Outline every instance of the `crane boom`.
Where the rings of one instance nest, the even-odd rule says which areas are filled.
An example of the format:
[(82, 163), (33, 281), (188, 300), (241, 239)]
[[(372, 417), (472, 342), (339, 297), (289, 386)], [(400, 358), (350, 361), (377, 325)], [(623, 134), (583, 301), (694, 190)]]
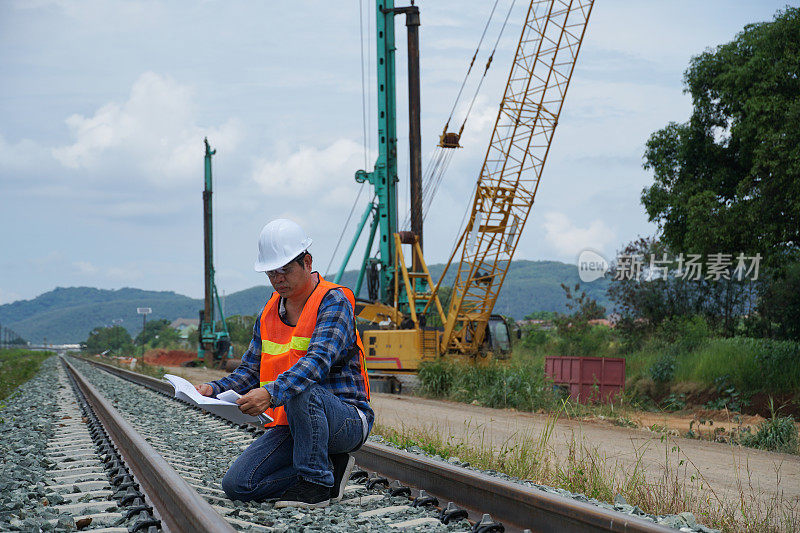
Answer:
[(484, 339), (487, 325), (524, 226), (530, 213), (543, 169), (593, 5), (594, 0), (532, 0), (530, 4), (489, 145), (473, 198), (471, 214), (445, 272), (460, 248), (460, 260), (457, 266), (455, 283), (441, 341), (441, 352), (476, 353)]

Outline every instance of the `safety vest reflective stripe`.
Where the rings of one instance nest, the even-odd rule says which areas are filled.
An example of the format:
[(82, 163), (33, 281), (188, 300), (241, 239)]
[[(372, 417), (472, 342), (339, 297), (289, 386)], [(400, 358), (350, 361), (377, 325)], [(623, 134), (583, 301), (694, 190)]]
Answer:
[[(306, 355), (317, 321), (319, 308), (322, 300), (328, 292), (335, 289), (343, 292), (354, 311), (355, 301), (352, 291), (342, 286), (326, 281), (320, 275), (318, 284), (306, 302), (296, 326), (288, 326), (279, 317), (280, 296), (276, 291), (265, 306), (262, 312), (259, 326), (262, 340), (262, 347), (259, 372), (259, 378), (261, 386), (274, 382), (282, 373), (288, 370), (301, 358)], [(365, 367), (364, 348), (357, 330), (355, 336), (360, 358), (360, 372), (363, 379), (365, 397), (370, 400), (369, 379)], [(265, 412), (274, 419), (267, 427), (289, 424), (285, 409), (281, 406), (273, 408), (269, 408)]]
[(300, 337), (294, 336), (289, 343), (284, 344), (280, 344), (264, 339), (262, 342), (262, 353), (270, 355), (279, 355), (284, 353), (291, 349), (302, 351), (307, 351), (311, 339), (307, 337)]

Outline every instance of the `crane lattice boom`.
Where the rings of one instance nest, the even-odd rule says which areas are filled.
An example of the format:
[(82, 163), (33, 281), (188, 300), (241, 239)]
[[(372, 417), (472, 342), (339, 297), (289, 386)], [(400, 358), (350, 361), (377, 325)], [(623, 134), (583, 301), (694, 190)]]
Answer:
[(533, 203), (541, 175), (593, 5), (593, 0), (533, 0), (530, 4), (491, 140), (476, 188), (471, 216), (451, 257), (451, 261), (460, 249), (461, 255), (442, 341), (442, 352), (476, 353), (484, 338), (486, 326)]

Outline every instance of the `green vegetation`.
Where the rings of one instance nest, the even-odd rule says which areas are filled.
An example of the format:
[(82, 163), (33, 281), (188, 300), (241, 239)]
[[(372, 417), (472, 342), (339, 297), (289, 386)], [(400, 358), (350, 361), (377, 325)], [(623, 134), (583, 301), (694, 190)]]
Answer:
[(234, 357), (240, 357), (248, 348), (253, 336), (253, 328), (257, 317), (249, 315), (235, 315), (226, 318), (233, 349)]
[(441, 360), (423, 364), (419, 374), (422, 394), (495, 408), (511, 408), (527, 411), (553, 407), (556, 399), (545, 384), (542, 368), (533, 361), (516, 361), (509, 364), (494, 362), (481, 366), (455, 361)]
[(86, 351), (92, 354), (96, 354), (108, 351), (114, 355), (130, 355), (133, 350), (132, 340), (126, 329), (121, 326), (112, 326), (114, 327), (95, 328), (89, 335), (86, 341)]
[(742, 445), (773, 451), (798, 454), (798, 432), (793, 417), (774, 417), (761, 423), (758, 428), (756, 433), (752, 435), (748, 435), (741, 439)]
[(180, 342), (180, 333), (170, 326), (171, 321), (164, 319), (150, 320), (146, 324), (144, 330), (137, 335), (134, 341), (136, 345), (140, 346), (144, 345), (150, 348), (168, 348), (177, 347)]
[(6, 398), (10, 394), (19, 386), (33, 377), (38, 371), (42, 362), (49, 357), (55, 355), (51, 352), (32, 351), (21, 349), (0, 349), (0, 399)]
[(635, 386), (638, 381), (648, 379), (653, 382), (665, 384), (683, 382), (695, 383), (722, 393), (720, 385), (729, 385), (725, 389), (733, 387), (742, 394), (747, 396), (759, 393), (775, 395), (800, 395), (800, 343), (795, 342), (741, 337), (727, 338), (710, 336), (698, 344), (682, 339), (666, 343), (662, 338), (656, 337), (644, 343), (642, 348), (625, 355), (627, 362), (628, 384)]
[[(800, 118), (800, 48), (800, 8), (788, 7), (776, 14), (774, 21), (747, 25), (733, 40), (694, 57), (684, 75), (685, 90), (692, 96), (693, 110), (688, 122), (670, 124), (650, 136), (645, 153), (645, 168), (654, 171), (654, 183), (642, 191), (642, 201), (650, 220), (658, 223), (664, 249), (686, 253), (760, 254), (763, 260), (758, 284), (746, 288), (730, 280), (693, 284), (700, 301), (694, 312), (705, 312), (708, 306), (724, 308), (725, 313), (717, 314), (727, 335), (735, 334), (736, 314), (749, 316), (744, 325), (750, 336), (800, 340), (800, 241), (800, 130), (795, 126)], [(667, 300), (680, 306), (699, 300), (691, 297)], [(753, 299), (748, 289), (754, 289), (756, 300), (755, 313), (748, 309)], [(660, 307), (667, 313), (671, 306)]]
[(540, 320), (551, 321), (555, 319), (557, 315), (557, 313), (550, 311), (535, 311), (524, 316), (524, 320)]

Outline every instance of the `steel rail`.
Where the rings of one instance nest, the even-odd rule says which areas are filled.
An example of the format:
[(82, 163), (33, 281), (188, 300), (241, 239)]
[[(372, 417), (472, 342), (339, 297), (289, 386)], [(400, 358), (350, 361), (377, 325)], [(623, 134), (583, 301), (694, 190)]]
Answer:
[[(466, 469), (373, 442), (368, 442), (354, 454), (360, 467), (400, 481), (418, 489), (422, 489), (444, 501), (452, 501), (469, 512), (471, 520), (479, 520), (483, 513), (490, 513), (495, 520), (503, 523), (507, 531), (529, 529), (533, 532), (567, 531), (571, 533), (675, 533), (675, 529), (637, 517), (606, 509), (485, 474)], [(139, 384), (172, 395), (174, 390), (170, 384), (154, 378), (88, 359), (83, 359), (114, 374)]]
[(588, 503), (581, 502), (485, 474), (466, 469), (376, 443), (369, 442), (355, 453), (357, 464), (364, 469), (378, 471), (383, 475), (420, 488), (433, 495), (443, 497), (470, 511), (470, 517), (480, 517), (482, 513), (489, 513), (508, 528), (536, 531), (564, 531), (579, 533), (617, 532), (656, 533), (676, 533), (674, 529), (659, 525), (641, 518), (607, 510)]
[(122, 456), (158, 513), (165, 530), (174, 533), (235, 533), (234, 528), (207, 503), (161, 456), (83, 376), (63, 357), (64, 363), (117, 447)]

